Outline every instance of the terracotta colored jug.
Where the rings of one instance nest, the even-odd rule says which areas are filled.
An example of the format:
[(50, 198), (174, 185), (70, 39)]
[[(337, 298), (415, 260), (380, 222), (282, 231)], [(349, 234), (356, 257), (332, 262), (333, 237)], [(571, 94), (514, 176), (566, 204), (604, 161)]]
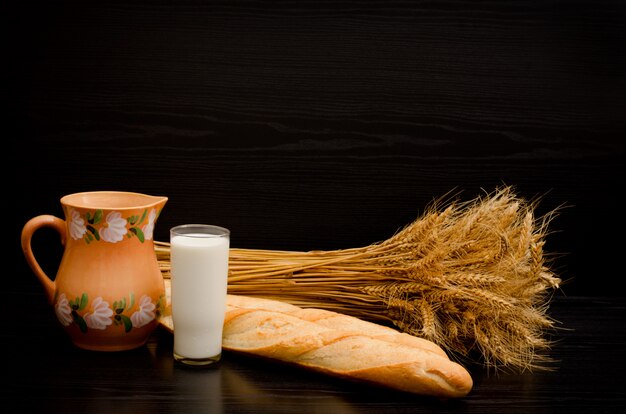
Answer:
[[(132, 349), (144, 345), (157, 325), (159, 316), (165, 308), (165, 293), (163, 280), (154, 249), (153, 238), (154, 225), (168, 198), (129, 192), (107, 191), (97, 191), (66, 195), (60, 200), (65, 216), (65, 220), (49, 215), (40, 215), (29, 220), (23, 227), (21, 241), (26, 260), (43, 287), (60, 323), (75, 345), (81, 348), (100, 351), (118, 351)], [(60, 233), (64, 249), (56, 277), (52, 279), (44, 273), (34, 256), (31, 247), (31, 240), (35, 232), (42, 227), (51, 227)]]

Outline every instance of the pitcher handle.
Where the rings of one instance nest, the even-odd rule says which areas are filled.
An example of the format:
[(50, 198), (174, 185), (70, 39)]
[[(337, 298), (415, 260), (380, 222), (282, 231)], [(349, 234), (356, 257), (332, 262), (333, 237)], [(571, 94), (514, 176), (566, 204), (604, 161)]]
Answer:
[(27, 262), (34, 273), (44, 288), (48, 301), (52, 304), (56, 288), (55, 282), (43, 271), (34, 256), (31, 245), (31, 240), (35, 232), (42, 227), (51, 227), (57, 231), (60, 235), (62, 245), (65, 245), (66, 237), (65, 221), (52, 215), (41, 215), (33, 218), (28, 221), (23, 228), (22, 232), (21, 241), (22, 249)]

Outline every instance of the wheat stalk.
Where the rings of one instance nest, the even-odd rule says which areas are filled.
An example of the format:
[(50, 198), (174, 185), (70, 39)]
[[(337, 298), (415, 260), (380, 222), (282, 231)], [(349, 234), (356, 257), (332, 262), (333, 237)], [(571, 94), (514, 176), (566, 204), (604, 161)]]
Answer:
[[(548, 369), (550, 342), (544, 335), (556, 322), (548, 316), (547, 311), (552, 292), (560, 285), (560, 279), (549, 269), (543, 248), (549, 223), (556, 210), (538, 219), (534, 217), (535, 203), (522, 200), (507, 186), (467, 202), (439, 200), (428, 207), (422, 216), (385, 241), (358, 248), (303, 252), (230, 248), (228, 291), (232, 294), (264, 297), (288, 302), (299, 306), (323, 308), (382, 323), (395, 325), (401, 331), (433, 341), (458, 357), (473, 358), (488, 367), (498, 369)], [(169, 278), (169, 243), (156, 241), (155, 248), (163, 276)]]

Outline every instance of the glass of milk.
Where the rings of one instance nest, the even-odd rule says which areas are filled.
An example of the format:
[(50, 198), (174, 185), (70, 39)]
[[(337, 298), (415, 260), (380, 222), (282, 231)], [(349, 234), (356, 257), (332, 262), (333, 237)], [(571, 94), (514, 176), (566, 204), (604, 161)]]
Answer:
[(226, 308), (230, 231), (222, 227), (204, 224), (186, 224), (170, 228), (171, 301), (171, 306), (174, 329), (174, 356), (175, 360), (188, 365), (209, 365), (217, 362), (221, 359), (223, 326)]

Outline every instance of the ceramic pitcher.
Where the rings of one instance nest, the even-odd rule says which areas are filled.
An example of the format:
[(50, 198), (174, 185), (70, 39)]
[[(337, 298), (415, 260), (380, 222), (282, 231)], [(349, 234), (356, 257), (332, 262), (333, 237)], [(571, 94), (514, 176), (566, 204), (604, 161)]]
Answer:
[[(23, 227), (21, 241), (26, 260), (43, 287), (61, 325), (78, 348), (100, 351), (118, 351), (132, 349), (144, 345), (157, 325), (159, 316), (165, 308), (165, 297), (164, 284), (154, 249), (153, 238), (155, 223), (163, 207), (167, 201), (166, 197), (116, 191), (96, 191), (66, 195), (60, 200), (66, 220), (50, 215), (42, 215), (31, 218)], [(32, 235), (41, 227), (51, 227), (59, 233), (64, 246), (63, 255), (55, 278), (51, 279), (42, 269), (35, 258), (31, 246)]]

